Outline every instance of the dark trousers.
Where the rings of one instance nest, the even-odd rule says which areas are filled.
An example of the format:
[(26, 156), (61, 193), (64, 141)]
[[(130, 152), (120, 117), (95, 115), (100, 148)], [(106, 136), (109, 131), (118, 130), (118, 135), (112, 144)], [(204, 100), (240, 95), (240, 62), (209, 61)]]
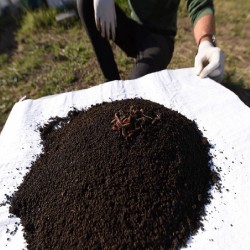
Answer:
[[(174, 46), (174, 42), (172, 38), (166, 34), (160, 34), (148, 29), (146, 26), (139, 24), (130, 18), (116, 5), (116, 14), (117, 22), (115, 42), (126, 54), (127, 56), (135, 58), (136, 60), (131, 72), (130, 71), (129, 79), (135, 79), (150, 73), (159, 71), (165, 69), (170, 62), (173, 54)], [(80, 18), (92, 44), (99, 64), (104, 76), (107, 81), (118, 80), (120, 79), (118, 68), (114, 58), (114, 55), (109, 41), (101, 36), (100, 32), (97, 30), (95, 22), (94, 13), (93, 0), (77, 0), (77, 7)]]

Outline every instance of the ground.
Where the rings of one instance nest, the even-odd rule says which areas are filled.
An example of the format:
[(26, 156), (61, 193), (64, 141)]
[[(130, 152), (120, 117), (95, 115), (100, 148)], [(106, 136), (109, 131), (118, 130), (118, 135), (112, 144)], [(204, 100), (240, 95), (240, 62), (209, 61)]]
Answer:
[[(103, 82), (103, 78), (99, 68), (90, 43), (77, 17), (62, 23), (56, 23), (55, 19), (56, 11), (42, 9), (34, 11), (25, 11), (22, 16), (0, 18), (0, 100), (0, 132), (15, 102), (24, 96), (31, 98), (37, 98), (47, 95), (86, 88)], [(249, 78), (250, 44), (250, 31), (248, 27), (250, 16), (250, 3), (246, 1), (221, 1), (215, 0), (217, 45), (224, 51), (226, 60), (223, 85), (235, 92), (246, 105), (250, 106), (250, 82)], [(185, 2), (181, 1), (178, 22), (178, 30), (174, 55), (169, 67), (171, 69), (192, 67), (197, 48), (192, 33), (192, 26), (185, 9)], [(113, 45), (121, 76), (126, 79), (133, 62), (132, 58), (127, 58), (121, 50)]]

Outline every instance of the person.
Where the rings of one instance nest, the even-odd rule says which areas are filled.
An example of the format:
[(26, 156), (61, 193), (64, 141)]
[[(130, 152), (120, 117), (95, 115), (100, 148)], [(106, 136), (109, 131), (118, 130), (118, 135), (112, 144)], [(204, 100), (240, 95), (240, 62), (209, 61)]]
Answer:
[[(172, 58), (174, 49), (174, 41), (177, 31), (177, 17), (179, 4), (180, 0), (128, 0), (131, 11), (131, 17), (128, 17), (120, 7), (112, 0), (77, 0), (77, 10), (82, 23), (92, 44), (99, 64), (106, 81), (119, 80), (120, 78), (118, 67), (115, 60), (111, 45), (109, 40), (111, 40), (125, 52), (127, 56), (135, 58), (135, 62), (128, 78), (135, 79), (145, 75), (151, 73), (166, 69)], [(195, 73), (201, 77), (209, 77), (219, 82), (223, 80), (224, 66), (224, 54), (220, 48), (215, 45), (215, 27), (214, 6), (212, 0), (187, 0), (187, 10), (191, 19), (193, 26), (194, 37), (198, 47), (194, 62)]]

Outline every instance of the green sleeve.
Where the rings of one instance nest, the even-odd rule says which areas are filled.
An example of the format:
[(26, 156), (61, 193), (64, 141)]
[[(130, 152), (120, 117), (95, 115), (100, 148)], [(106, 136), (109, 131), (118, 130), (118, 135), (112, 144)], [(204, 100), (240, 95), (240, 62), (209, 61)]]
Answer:
[(203, 16), (207, 15), (208, 14), (212, 14), (214, 13), (214, 9), (213, 0), (187, 0), (187, 9), (193, 25), (195, 25), (198, 20)]

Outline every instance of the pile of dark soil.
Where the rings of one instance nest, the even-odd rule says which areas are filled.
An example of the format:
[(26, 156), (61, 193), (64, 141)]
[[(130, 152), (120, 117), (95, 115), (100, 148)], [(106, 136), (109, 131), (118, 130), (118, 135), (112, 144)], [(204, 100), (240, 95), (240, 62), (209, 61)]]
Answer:
[(202, 218), (205, 214), (204, 208), (210, 199), (209, 190), (213, 182), (213, 173), (210, 168), (209, 146), (206, 139), (202, 136), (195, 123), (178, 113), (153, 102), (140, 99), (130, 99), (96, 105), (85, 111), (72, 110), (66, 118), (54, 118), (40, 130), (44, 148), (43, 152), (33, 164), (30, 171), (25, 177), (23, 182), (12, 198), (10, 212), (21, 218), (21, 222), (24, 227), (28, 249), (176, 249), (186, 245), (187, 241), (202, 225)]

